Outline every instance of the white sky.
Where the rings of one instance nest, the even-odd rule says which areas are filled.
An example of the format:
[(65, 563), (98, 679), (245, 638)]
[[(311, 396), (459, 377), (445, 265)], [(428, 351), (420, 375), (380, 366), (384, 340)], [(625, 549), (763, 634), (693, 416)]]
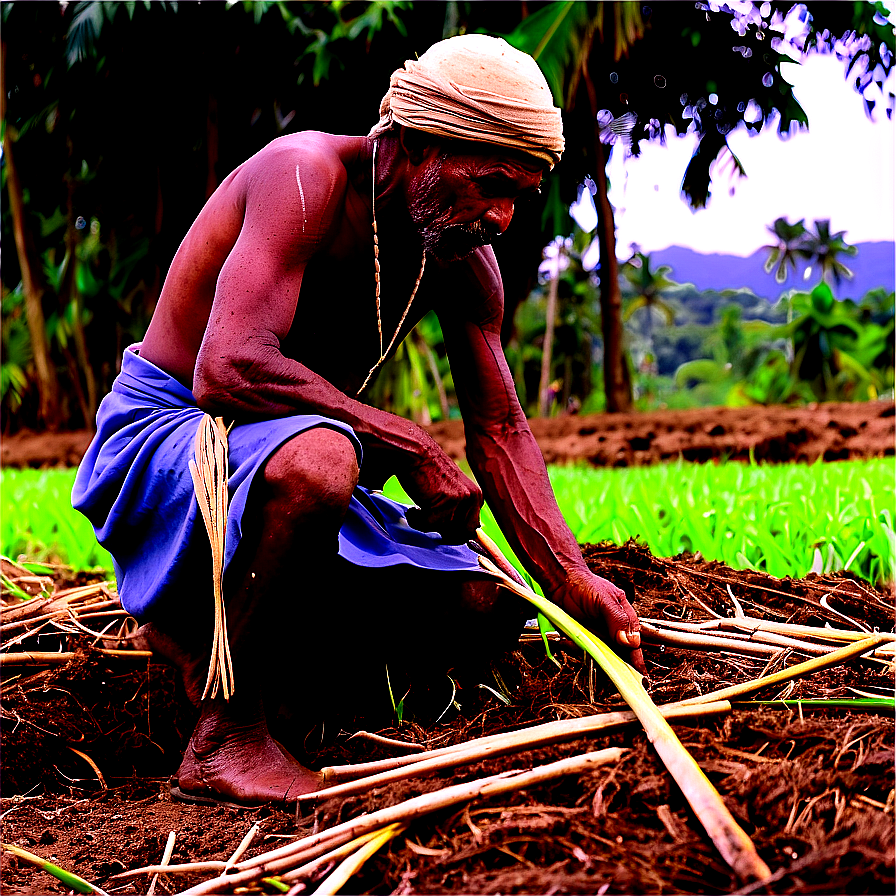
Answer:
[[(808, 226), (816, 218), (830, 218), (833, 231), (847, 230), (847, 242), (894, 240), (894, 191), (894, 124), (885, 114), (886, 101), (873, 86), (868, 95), (878, 100), (873, 122), (868, 119), (862, 99), (844, 78), (844, 64), (834, 57), (813, 55), (801, 65), (783, 65), (783, 72), (807, 114), (810, 128), (783, 141), (777, 134), (777, 120), (752, 137), (742, 128), (729, 135), (729, 144), (748, 172), (745, 180), (729, 174), (731, 164), (713, 178), (712, 196), (706, 209), (692, 212), (680, 195), (680, 182), (695, 145), (694, 136), (670, 137), (664, 147), (657, 142), (642, 142), (640, 158), (625, 158), (618, 143), (607, 171), (611, 179), (610, 200), (616, 210), (618, 256), (627, 257), (632, 241), (647, 253), (673, 245), (686, 246), (703, 253), (723, 253), (748, 256), (770, 240), (766, 227), (781, 215), (792, 221), (804, 218)], [(892, 89), (892, 77), (884, 87)]]

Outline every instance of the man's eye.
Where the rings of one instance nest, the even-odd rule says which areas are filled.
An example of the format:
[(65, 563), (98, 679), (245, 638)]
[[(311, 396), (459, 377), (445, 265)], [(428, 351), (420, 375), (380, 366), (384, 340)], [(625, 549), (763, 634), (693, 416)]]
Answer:
[(500, 197), (511, 197), (514, 192), (505, 181), (497, 178), (480, 181), (480, 189), (483, 194), (491, 198)]

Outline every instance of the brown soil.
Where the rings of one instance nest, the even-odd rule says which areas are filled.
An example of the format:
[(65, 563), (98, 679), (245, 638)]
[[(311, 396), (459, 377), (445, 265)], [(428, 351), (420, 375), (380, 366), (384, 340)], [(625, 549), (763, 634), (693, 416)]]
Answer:
[[(716, 851), (642, 733), (632, 730), (511, 756), (430, 778), (398, 784), (318, 807), (313, 817), (299, 819), (271, 807), (247, 811), (172, 803), (165, 779), (175, 768), (193, 717), (167, 666), (99, 657), (82, 645), (76, 660), (64, 667), (6, 675), (2, 693), (3, 751), (2, 841), (29, 849), (115, 893), (146, 893), (150, 877), (116, 878), (116, 873), (160, 861), (170, 831), (177, 832), (172, 862), (228, 858), (255, 821), (261, 830), (248, 855), (269, 851), (295, 836), (440, 786), (614, 744), (626, 750), (617, 764), (422, 818), (373, 858), (345, 889), (355, 893), (894, 893), (893, 718), (868, 712), (737, 706), (731, 713), (677, 731), (773, 872), (771, 882), (743, 889)], [(629, 589), (641, 617), (708, 618), (708, 610), (730, 616), (736, 597), (748, 615), (806, 624), (844, 626), (843, 614), (873, 629), (893, 631), (894, 588), (876, 589), (847, 575), (780, 580), (685, 556), (666, 561), (633, 544), (585, 548), (590, 567)], [(379, 733), (437, 746), (534, 723), (620, 707), (616, 692), (567, 641), (553, 643), (554, 664), (539, 642), (526, 641), (499, 668), (514, 698), (506, 707), (472, 681), (458, 681), (462, 711), (435, 724), (408, 723)], [(653, 647), (646, 650), (652, 697), (661, 704), (757, 677), (767, 661), (723, 653)], [(789, 697), (854, 697), (857, 691), (893, 693), (892, 667), (863, 659), (801, 680), (789, 688)], [(66, 887), (4, 852), (1, 869), (4, 893), (64, 893)], [(319, 765), (380, 758), (386, 748), (342, 731), (310, 758)], [(213, 874), (171, 877), (159, 892), (175, 892)], [(79, 646), (78, 635), (69, 635), (55, 649)], [(763, 699), (782, 697), (782, 689), (769, 688)], [(799, 658), (787, 655), (778, 661), (789, 666)]]
[[(895, 455), (896, 421), (892, 399), (861, 403), (833, 403), (797, 408), (784, 407), (710, 408), (694, 410), (605, 415), (569, 416), (529, 421), (547, 463), (587, 462), (598, 466), (623, 466), (679, 459), (702, 462), (722, 458), (771, 462), (838, 460)], [(13, 467), (76, 466), (87, 447), (92, 434), (83, 431), (62, 433), (21, 432), (3, 437), (0, 443), (0, 464)], [(451, 457), (464, 457), (463, 422), (451, 421), (427, 427)]]
[[(624, 466), (649, 464), (681, 458), (690, 461), (703, 462), (718, 459), (771, 462), (812, 462), (820, 459), (831, 461), (895, 455), (896, 423), (893, 400), (859, 403), (828, 403), (805, 407), (717, 407), (689, 410), (586, 416), (571, 415), (529, 421), (547, 463), (587, 462), (597, 466)], [(462, 421), (434, 424), (428, 429), (453, 458), (463, 457), (465, 443)]]

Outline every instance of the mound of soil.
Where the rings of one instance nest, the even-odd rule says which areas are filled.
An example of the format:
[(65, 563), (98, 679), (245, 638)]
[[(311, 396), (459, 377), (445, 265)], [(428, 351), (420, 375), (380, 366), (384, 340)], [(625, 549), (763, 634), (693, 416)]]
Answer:
[[(160, 861), (170, 830), (176, 834), (172, 863), (228, 859), (255, 822), (260, 830), (246, 856), (267, 852), (295, 837), (453, 783), (613, 745), (625, 750), (617, 763), (421, 818), (372, 858), (346, 887), (356, 893), (892, 893), (894, 889), (893, 718), (869, 711), (738, 704), (731, 713), (677, 727), (678, 734), (772, 870), (771, 881), (743, 887), (723, 861), (639, 728), (575, 741), (391, 785), (318, 806), (308, 818), (268, 807), (248, 811), (171, 802), (166, 776), (175, 770), (194, 716), (167, 666), (98, 656), (73, 634), (63, 648), (77, 652), (69, 665), (5, 676), (2, 694), (3, 761), (2, 840), (38, 854), (112, 892), (145, 894), (151, 877), (116, 878), (116, 874)], [(704, 619), (742, 607), (747, 615), (802, 624), (893, 630), (894, 587), (876, 589), (847, 574), (780, 580), (687, 556), (662, 560), (633, 543), (623, 546), (586, 546), (588, 566), (628, 589), (642, 618)], [(458, 680), (461, 711), (430, 725), (410, 722), (379, 734), (438, 747), (535, 723), (621, 708), (615, 689), (564, 639), (553, 641), (551, 660), (538, 637), (527, 636), (502, 660), (489, 690)], [(747, 680), (803, 659), (784, 649), (771, 660), (726, 652), (647, 646), (651, 695), (657, 703), (672, 702)], [(847, 697), (893, 691), (892, 663), (863, 658), (757, 694), (761, 699)], [(342, 731), (312, 757), (318, 767), (390, 756), (390, 747)], [(65, 893), (65, 885), (4, 852), (1, 867), (4, 893)], [(169, 893), (213, 877), (210, 871), (163, 880)], [(501, 683), (512, 700), (507, 706), (492, 696)]]
[[(896, 443), (896, 421), (893, 400), (858, 403), (827, 403), (804, 407), (715, 407), (703, 409), (578, 416), (568, 415), (547, 419), (531, 419), (530, 425), (547, 463), (559, 464), (585, 462), (598, 466), (646, 465), (680, 458), (697, 462), (724, 459), (769, 462), (813, 462), (819, 459), (828, 461), (893, 456)], [(452, 458), (462, 458), (465, 446), (462, 421), (450, 421), (431, 425), (428, 430)]]
[[(858, 403), (828, 403), (799, 408), (783, 407), (714, 408), (605, 415), (569, 415), (548, 419), (531, 419), (530, 425), (547, 463), (587, 462), (599, 466), (625, 466), (679, 459), (702, 462), (717, 459), (754, 460), (766, 462), (810, 462), (893, 456), (896, 443), (896, 420), (893, 400)], [(61, 433), (21, 432), (3, 437), (0, 447), (0, 465), (14, 467), (77, 466), (90, 441), (91, 433), (82, 431)], [(426, 428), (453, 459), (464, 457), (465, 445), (462, 420), (434, 424)]]

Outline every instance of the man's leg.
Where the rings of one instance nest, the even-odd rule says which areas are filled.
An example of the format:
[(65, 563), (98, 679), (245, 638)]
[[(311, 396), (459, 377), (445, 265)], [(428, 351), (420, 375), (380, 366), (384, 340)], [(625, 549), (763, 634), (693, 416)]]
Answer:
[(211, 629), (203, 630), (201, 638), (161, 622), (149, 627), (150, 643), (179, 664), (190, 699), (200, 706), (201, 713), (176, 776), (180, 793), (250, 803), (290, 800), (319, 786), (319, 776), (284, 755), (270, 737), (262, 703), (262, 690), (267, 669), (263, 641), (269, 635), (280, 635), (283, 603), (297, 599), (288, 587), (303, 568), (316, 569), (337, 558), (337, 536), (359, 474), (354, 447), (347, 437), (329, 428), (315, 428), (292, 438), (272, 454), (254, 485), (243, 523), (243, 537), (227, 582), (237, 585), (226, 605), (228, 631), (234, 668), (235, 690), (229, 701), (219, 698), (199, 702), (207, 673), (211, 636)]
[[(341, 730), (376, 729), (396, 724), (389, 689), (396, 703), (411, 688), (405, 705), (418, 724), (438, 718), (450, 700), (453, 684), (474, 690), (479, 683), (492, 685), (491, 663), (515, 648), (527, 614), (527, 605), (516, 596), (484, 579), (471, 580), (466, 574), (429, 571), (403, 565), (387, 568), (359, 568), (339, 559), (329, 575), (330, 584), (320, 588), (322, 606), (305, 614), (296, 643), (302, 638), (318, 659), (312, 667), (307, 660), (298, 681), (314, 681), (314, 689), (297, 688), (296, 666), (305, 657), (277, 651), (278, 673), (271, 676), (270, 705), (277, 738), (294, 751), (316, 750)], [(332, 581), (338, 582), (338, 593), (333, 595)], [(467, 691), (457, 697), (463, 703)]]

